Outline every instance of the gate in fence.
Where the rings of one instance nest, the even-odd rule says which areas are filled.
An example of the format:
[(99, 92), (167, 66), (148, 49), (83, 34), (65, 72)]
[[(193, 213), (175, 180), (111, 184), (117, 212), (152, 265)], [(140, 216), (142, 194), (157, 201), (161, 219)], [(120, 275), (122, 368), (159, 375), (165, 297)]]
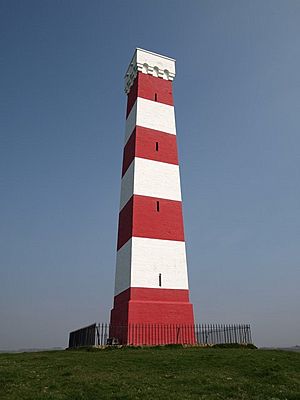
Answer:
[(110, 344), (131, 345), (135, 346), (142, 345), (190, 344), (206, 345), (225, 344), (248, 344), (252, 343), (250, 324), (211, 324), (179, 325), (139, 324), (129, 324), (125, 326), (115, 326), (105, 323), (99, 324), (95, 324), (77, 330), (70, 333), (69, 338), (69, 348), (73, 348), (85, 346), (104, 346)]

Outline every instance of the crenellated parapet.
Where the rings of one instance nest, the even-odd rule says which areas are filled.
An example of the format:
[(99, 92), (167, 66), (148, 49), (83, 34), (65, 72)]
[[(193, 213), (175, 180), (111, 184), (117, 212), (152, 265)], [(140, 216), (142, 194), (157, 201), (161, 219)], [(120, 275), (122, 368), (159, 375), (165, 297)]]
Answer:
[(125, 92), (128, 94), (133, 83), (136, 77), (138, 72), (141, 72), (147, 74), (167, 80), (173, 81), (176, 75), (175, 68), (175, 59), (160, 55), (143, 49), (137, 48), (125, 75)]

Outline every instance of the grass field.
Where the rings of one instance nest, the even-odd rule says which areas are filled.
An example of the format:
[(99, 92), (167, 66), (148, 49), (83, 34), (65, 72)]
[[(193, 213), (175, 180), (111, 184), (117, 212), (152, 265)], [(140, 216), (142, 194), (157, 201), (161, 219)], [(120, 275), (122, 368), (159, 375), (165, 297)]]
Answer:
[(10, 354), (0, 354), (0, 399), (35, 399), (68, 399), (73, 400), (96, 399), (192, 399), (273, 400), (300, 400), (300, 354), (290, 352), (240, 349), (166, 348), (150, 348), (148, 349), (125, 349), (86, 351), (64, 351)]

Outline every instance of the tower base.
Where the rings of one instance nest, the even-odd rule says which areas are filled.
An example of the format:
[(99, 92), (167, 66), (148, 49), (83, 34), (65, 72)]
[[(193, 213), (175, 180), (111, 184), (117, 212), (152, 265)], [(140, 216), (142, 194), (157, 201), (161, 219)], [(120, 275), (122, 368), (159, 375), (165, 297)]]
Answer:
[(193, 305), (189, 301), (189, 291), (180, 289), (129, 288), (114, 297), (114, 307), (111, 312), (111, 321), (110, 336), (118, 339), (121, 344), (141, 345), (170, 344), (182, 343), (183, 344), (195, 344)]

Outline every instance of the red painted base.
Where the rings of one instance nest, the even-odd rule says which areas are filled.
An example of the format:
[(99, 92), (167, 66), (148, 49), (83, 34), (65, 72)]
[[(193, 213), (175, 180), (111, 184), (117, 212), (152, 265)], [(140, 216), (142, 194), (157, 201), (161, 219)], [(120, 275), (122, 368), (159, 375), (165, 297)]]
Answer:
[(189, 300), (189, 290), (163, 289), (139, 288), (130, 288), (114, 297), (114, 307), (111, 313), (111, 329), (110, 336), (117, 337), (122, 344), (143, 345), (148, 345), (178, 343), (195, 344), (193, 307)]

